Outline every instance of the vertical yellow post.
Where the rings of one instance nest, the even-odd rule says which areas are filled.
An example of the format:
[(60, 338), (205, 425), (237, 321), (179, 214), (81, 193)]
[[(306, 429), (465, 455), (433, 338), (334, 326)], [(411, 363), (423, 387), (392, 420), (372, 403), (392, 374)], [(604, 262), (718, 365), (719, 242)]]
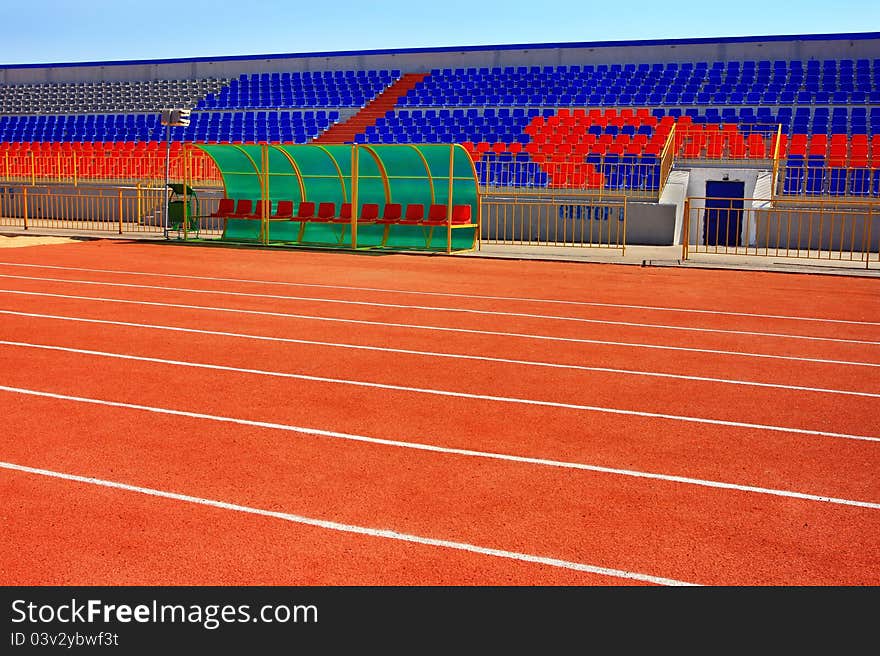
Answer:
[(267, 246), (269, 239), (268, 212), (269, 194), (269, 169), (268, 144), (264, 143), (260, 145), (261, 158), (260, 173), (259, 177), (260, 181), (262, 207), (260, 220), (261, 224), (260, 233), (260, 242)]
[(27, 187), (22, 188), (23, 198), (23, 211), (24, 229), (27, 230), (28, 228), (28, 192)]
[(675, 144), (677, 137), (677, 127), (674, 123), (669, 134), (660, 155), (660, 176), (657, 194), (658, 201), (662, 191), (671, 170), (675, 155)]
[(269, 219), (271, 212), (271, 205), (269, 189), (269, 167), (268, 144), (264, 144), (265, 169), (266, 171), (263, 195), (264, 200), (262, 209), (261, 218), (263, 241), (264, 244), (268, 244), (270, 237), (270, 228)]
[(452, 217), (453, 199), (454, 177), (454, 144), (450, 144), (449, 151), (449, 170), (447, 204), (447, 215), (446, 217), (447, 227), (446, 231), (447, 235), (447, 246), (446, 250), (449, 255), (452, 251)]
[(627, 227), (628, 204), (627, 206), (628, 199), (626, 195), (623, 198), (623, 232), (621, 250), (621, 255), (624, 256), (626, 251)]
[(188, 225), (189, 221), (188, 202), (189, 201), (187, 191), (188, 179), (189, 149), (184, 145), (182, 156), (183, 155), (181, 178), (182, 182), (182, 221), (183, 237), (186, 242), (188, 236)]
[[(873, 203), (868, 205), (866, 240), (865, 251), (865, 259), (866, 269), (869, 268), (871, 249), (872, 214)], [(878, 261), (880, 261), (880, 247), (878, 247)]]
[(682, 249), (682, 260), (685, 261), (688, 259), (688, 252), (690, 229), (690, 199), (685, 199), (683, 210), (683, 226)]
[(123, 234), (123, 194), (122, 189), (118, 189), (118, 201), (117, 205), (118, 217), (118, 232), (120, 235)]
[(351, 153), (351, 202), (352, 206), (351, 219), (351, 247), (357, 250), (357, 240), (358, 218), (359, 214), (358, 207), (358, 202), (359, 186), (358, 182), (359, 174), (359, 149), (357, 144), (353, 142)]
[(775, 199), (777, 194), (779, 169), (780, 145), (782, 134), (782, 126), (780, 123), (777, 128), (776, 140), (774, 145), (773, 154), (773, 162), (771, 182), (771, 199)]
[(476, 224), (476, 236), (477, 250), (480, 251), (482, 244), (482, 202), (481, 193), (477, 185), (476, 196), (476, 216), (475, 220)]

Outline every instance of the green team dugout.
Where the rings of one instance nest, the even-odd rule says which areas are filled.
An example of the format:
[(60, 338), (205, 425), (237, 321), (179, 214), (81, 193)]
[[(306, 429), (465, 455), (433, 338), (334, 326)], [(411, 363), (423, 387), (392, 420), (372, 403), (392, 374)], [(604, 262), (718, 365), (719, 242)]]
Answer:
[[(224, 186), (224, 196), (229, 199), (249, 199), (258, 210), (254, 218), (225, 217), (222, 239), (226, 241), (401, 250), (425, 249), (450, 252), (473, 250), (479, 237), (480, 200), (476, 173), (472, 159), (463, 146), (451, 144), (337, 145), (252, 145), (198, 144), (199, 148), (211, 157), (220, 171)], [(409, 205), (421, 205), (427, 218), (432, 205), (446, 215), (426, 223), (381, 222), (386, 206), (400, 204), (404, 214)], [(329, 221), (301, 219), (296, 215), (301, 202), (334, 204), (336, 219)], [(354, 221), (362, 215), (365, 203), (378, 205), (378, 221)], [(344, 203), (356, 209), (351, 219), (338, 218)]]

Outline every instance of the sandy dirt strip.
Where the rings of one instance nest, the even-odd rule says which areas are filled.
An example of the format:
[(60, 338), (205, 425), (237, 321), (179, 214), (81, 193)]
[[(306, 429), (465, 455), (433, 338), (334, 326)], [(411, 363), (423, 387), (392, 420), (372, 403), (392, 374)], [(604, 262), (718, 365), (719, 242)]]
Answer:
[(0, 235), (0, 249), (5, 248), (25, 247), (32, 246), (52, 244), (72, 243), (77, 240), (65, 237), (33, 236), (22, 235), (20, 236), (6, 236)]

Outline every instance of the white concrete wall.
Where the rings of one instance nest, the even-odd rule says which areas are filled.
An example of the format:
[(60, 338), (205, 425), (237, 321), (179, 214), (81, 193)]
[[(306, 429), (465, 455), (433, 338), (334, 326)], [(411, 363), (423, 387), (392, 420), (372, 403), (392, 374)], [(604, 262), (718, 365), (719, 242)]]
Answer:
[(772, 206), (773, 186), (773, 178), (772, 171), (758, 171), (758, 173), (752, 203), (746, 206), (745, 210), (748, 216), (744, 216), (743, 227), (742, 243), (751, 246), (756, 246), (756, 232), (757, 222), (755, 218), (755, 214), (749, 210), (763, 209)]
[[(702, 217), (705, 206), (706, 186), (706, 181), (744, 181), (744, 199), (750, 199), (754, 198), (759, 175), (767, 172), (756, 169), (742, 169), (719, 167), (711, 168), (691, 168), (686, 195), (691, 199), (689, 217), (689, 244), (697, 244), (702, 234)], [(751, 206), (747, 202), (747, 207)]]
[(675, 206), (674, 240), (672, 245), (681, 245), (683, 234), (684, 204), (688, 194), (690, 175), (690, 171), (686, 170), (672, 170), (668, 177), (659, 199), (659, 204), (671, 205)]

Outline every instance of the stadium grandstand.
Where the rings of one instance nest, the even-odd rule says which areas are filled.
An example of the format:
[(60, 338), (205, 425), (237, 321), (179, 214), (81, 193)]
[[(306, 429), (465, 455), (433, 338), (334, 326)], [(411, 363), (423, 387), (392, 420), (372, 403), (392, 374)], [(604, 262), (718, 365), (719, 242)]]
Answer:
[[(241, 56), (195, 59), (0, 66), (0, 212), (3, 225), (89, 226), (131, 232), (168, 232), (169, 224), (188, 236), (297, 243), (311, 223), (357, 224), (382, 226), (371, 246), (413, 247), (414, 240), (387, 240), (389, 225), (474, 226), (473, 242), (623, 247), (627, 244), (681, 245), (684, 253), (695, 250), (745, 254), (834, 254), (867, 261), (878, 252), (880, 193), (880, 33), (510, 45)], [(181, 223), (170, 217), (169, 181), (183, 194)], [(297, 231), (245, 227), (269, 221), (297, 223)], [(343, 232), (326, 230), (310, 240), (346, 244)], [(161, 119), (168, 108), (183, 109), (187, 119), (173, 125)], [(423, 214), (407, 217), (408, 205), (423, 205)], [(468, 187), (460, 177), (472, 177), (474, 192), (451, 193)], [(429, 186), (406, 182), (427, 175)], [(329, 193), (326, 177), (339, 177)]]

